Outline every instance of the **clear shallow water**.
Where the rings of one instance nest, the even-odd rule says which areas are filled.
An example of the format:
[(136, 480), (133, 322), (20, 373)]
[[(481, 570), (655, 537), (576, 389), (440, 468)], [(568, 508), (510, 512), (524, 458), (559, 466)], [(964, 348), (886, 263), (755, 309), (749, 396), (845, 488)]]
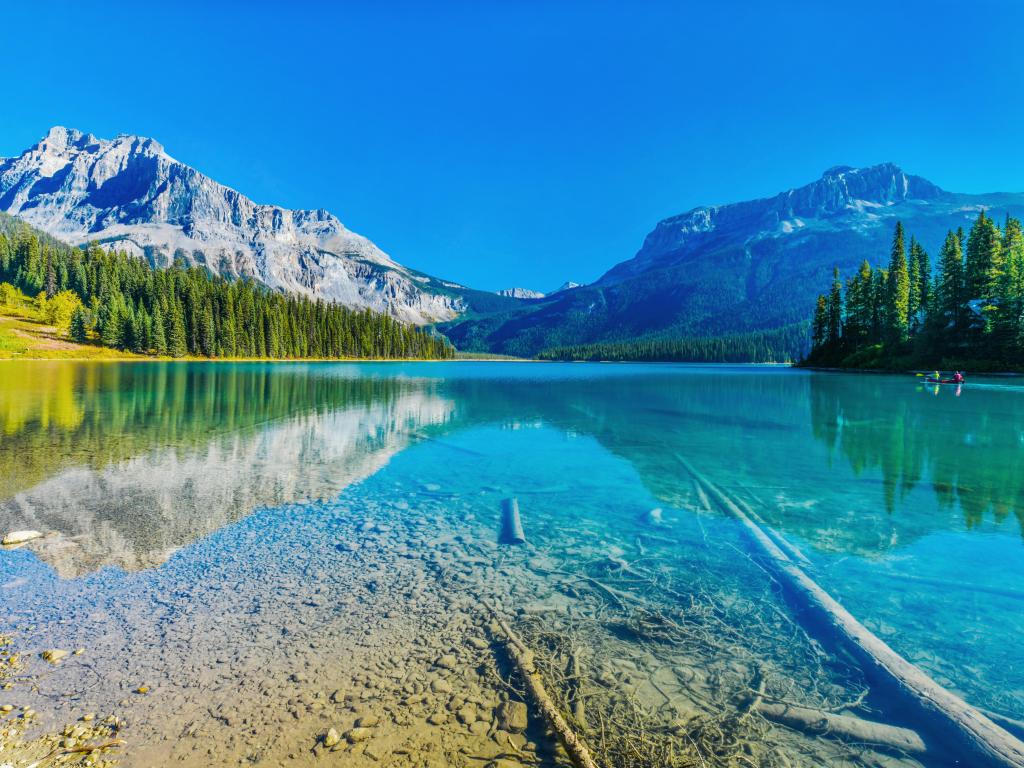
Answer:
[[(102, 668), (106, 683), (88, 686), (97, 708), (118, 699), (143, 679), (181, 679), (181, 702), (199, 706), (183, 689), (248, 675), (258, 687), (277, 673), (261, 654), (298, 657), (287, 628), (306, 625), (328, 633), (336, 602), (303, 591), (312, 582), (344, 594), (349, 577), (336, 560), (335, 535), (391, 509), (385, 531), (429, 517), (432, 536), (470, 546), (494, 545), (500, 499), (517, 495), (534, 555), (556, 561), (545, 574), (617, 556), (650, 570), (677, 595), (698, 581), (736, 601), (771, 602), (768, 579), (746, 559), (744, 541), (732, 520), (699, 511), (682, 456), (724, 489), (744, 499), (806, 555), (819, 582), (894, 648), (971, 702), (1017, 718), (1024, 717), (1024, 669), (1015, 650), (1024, 625), (1024, 466), (1024, 388), (996, 380), (935, 392), (906, 377), (817, 374), (767, 367), (492, 364), (150, 364), (0, 363), (0, 531), (33, 528), (58, 534), (22, 549), (0, 552), (1, 621), (32, 647), (86, 647), (120, 662)], [(607, 645), (631, 663), (645, 657), (650, 643)], [(777, 652), (770, 640), (749, 635), (742, 641), (765, 657)], [(644, 513), (661, 507), (664, 525), (652, 528)], [(224, 646), (242, 649), (218, 671)], [(138, 722), (154, 723), (159, 717), (139, 712)]]

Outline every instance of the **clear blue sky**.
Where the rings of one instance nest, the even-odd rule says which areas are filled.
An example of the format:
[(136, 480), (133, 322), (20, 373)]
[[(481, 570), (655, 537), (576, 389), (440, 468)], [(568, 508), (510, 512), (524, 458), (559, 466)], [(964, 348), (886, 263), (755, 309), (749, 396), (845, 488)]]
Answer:
[(17, 154), (57, 123), (109, 137), (122, 132), (153, 136), (174, 156), (261, 203), (328, 209), (407, 265), (487, 290), (516, 285), (546, 290), (569, 278), (586, 282), (633, 254), (658, 219), (701, 205), (759, 197), (808, 182), (832, 164), (864, 165), (889, 160), (956, 191), (1024, 190), (1024, 45), (1024, 4), (1011, 2), (701, 3), (506, 2), (304, 3), (119, 4), (5, 3), (0, 155)]

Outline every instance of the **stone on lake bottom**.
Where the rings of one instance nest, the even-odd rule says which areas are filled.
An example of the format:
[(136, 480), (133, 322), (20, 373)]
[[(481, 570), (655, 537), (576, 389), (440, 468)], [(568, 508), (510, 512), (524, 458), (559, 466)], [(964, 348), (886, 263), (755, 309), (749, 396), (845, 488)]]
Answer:
[(508, 701), (499, 706), (498, 716), (501, 729), (511, 732), (520, 732), (525, 730), (528, 724), (528, 713), (526, 705), (522, 702), (514, 701)]
[(323, 742), (324, 746), (329, 748), (338, 744), (342, 740), (334, 727), (328, 729), (323, 738)]
[(41, 532), (33, 530), (21, 530), (8, 533), (2, 540), (1, 545), (15, 545), (25, 543), (44, 536)]

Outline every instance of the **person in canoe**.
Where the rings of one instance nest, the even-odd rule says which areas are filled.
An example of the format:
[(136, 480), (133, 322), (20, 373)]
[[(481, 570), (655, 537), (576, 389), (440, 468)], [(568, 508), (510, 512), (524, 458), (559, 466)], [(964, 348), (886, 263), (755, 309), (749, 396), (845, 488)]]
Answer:
[(953, 383), (962, 384), (964, 381), (964, 377), (960, 371), (956, 371), (952, 379)]

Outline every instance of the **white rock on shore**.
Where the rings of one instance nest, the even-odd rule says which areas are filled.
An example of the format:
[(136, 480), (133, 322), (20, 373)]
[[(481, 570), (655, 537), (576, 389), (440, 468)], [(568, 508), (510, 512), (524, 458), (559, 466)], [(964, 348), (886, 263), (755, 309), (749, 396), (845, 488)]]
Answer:
[(44, 536), (41, 532), (33, 530), (22, 530), (8, 533), (2, 540), (2, 545), (15, 545), (25, 543)]

